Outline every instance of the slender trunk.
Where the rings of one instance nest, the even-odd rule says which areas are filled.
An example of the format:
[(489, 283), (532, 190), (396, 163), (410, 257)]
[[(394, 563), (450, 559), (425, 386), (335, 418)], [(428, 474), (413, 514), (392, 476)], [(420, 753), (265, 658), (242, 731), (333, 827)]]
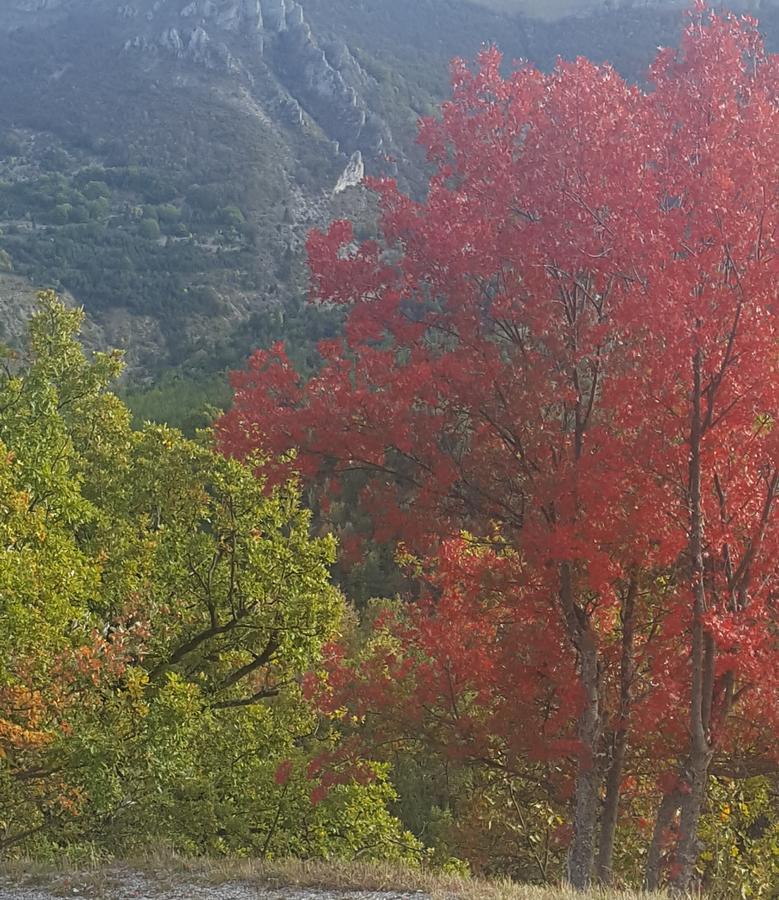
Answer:
[(588, 621), (575, 604), (573, 597), (572, 573), (569, 563), (561, 566), (561, 599), (567, 626), (578, 655), (579, 676), (584, 695), (584, 705), (579, 716), (577, 732), (581, 747), (575, 786), (573, 826), (574, 832), (567, 863), (567, 880), (576, 890), (585, 890), (591, 885), (595, 848), (600, 790), (602, 778), (598, 760), (602, 726), (600, 702), (600, 677), (597, 642)]
[[(713, 755), (713, 749), (708, 736), (711, 724), (711, 708), (714, 678), (715, 648), (713, 641), (700, 624), (700, 638), (693, 637), (693, 659), (698, 659), (700, 665), (699, 674), (693, 676), (693, 689), (700, 688), (702, 698), (699, 723), (702, 727), (692, 733), (690, 759), (685, 775), (687, 791), (682, 798), (679, 834), (675, 857), (675, 873), (672, 882), (675, 890), (684, 893), (691, 891), (695, 874), (695, 869), (701, 848), (698, 836), (700, 820), (706, 800), (710, 766)], [(697, 704), (693, 704), (693, 712), (697, 713)]]
[(663, 796), (655, 821), (652, 839), (648, 851), (645, 875), (645, 887), (648, 892), (657, 891), (660, 886), (662, 872), (663, 850), (666, 834), (680, 806), (681, 796), (677, 789)]
[(601, 732), (601, 718), (599, 698), (599, 677), (597, 655), (593, 635), (587, 634), (580, 652), (580, 675), (585, 694), (585, 706), (579, 718), (578, 735), (582, 748), (578, 766), (575, 789), (574, 834), (569, 851), (567, 877), (571, 885), (578, 890), (586, 890), (591, 885), (602, 777), (598, 763), (598, 749)]
[(698, 828), (706, 795), (710, 754), (695, 753), (688, 770), (688, 792), (682, 797), (679, 836), (674, 861), (674, 875), (672, 879), (672, 885), (677, 892), (686, 894), (692, 889), (696, 865), (701, 848), (698, 836)]
[[(591, 885), (596, 846), (598, 817), (603, 776), (601, 758), (602, 720), (601, 697), (601, 676), (598, 641), (588, 614), (576, 601), (573, 566), (567, 561), (560, 568), (560, 598), (568, 634), (578, 656), (578, 672), (583, 695), (583, 705), (578, 719), (577, 734), (581, 746), (575, 784), (573, 836), (567, 859), (567, 881), (577, 890), (586, 891)], [(576, 391), (574, 456), (577, 466), (582, 456), (585, 436), (593, 410), (598, 382), (598, 371), (590, 372), (591, 383), (589, 393), (583, 390), (579, 372), (574, 364), (572, 375), (572, 384)], [(571, 307), (572, 340), (571, 349), (575, 355), (577, 348), (577, 301)]]
[(620, 701), (619, 718), (614, 735), (611, 761), (606, 778), (606, 793), (601, 818), (601, 825), (596, 868), (596, 877), (600, 883), (606, 885), (611, 883), (613, 872), (613, 858), (622, 779), (628, 743), (628, 719), (631, 707), (634, 670), (633, 658), (634, 642), (634, 619), (636, 598), (638, 590), (638, 580), (635, 573), (631, 578), (624, 600), (621, 616), (622, 620), (622, 641), (620, 669)]
[(712, 756), (709, 734), (715, 651), (710, 638), (705, 634), (704, 619), (707, 605), (703, 551), (703, 521), (701, 483), (701, 454), (702, 432), (701, 387), (702, 355), (698, 349), (693, 360), (693, 386), (689, 473), (689, 513), (690, 517), (689, 552), (692, 573), (693, 600), (691, 646), (690, 749), (687, 772), (687, 791), (682, 801), (679, 839), (677, 844), (673, 884), (676, 890), (684, 892), (690, 889), (699, 852), (698, 829), (707, 789), (709, 764)]
[(621, 729), (615, 733), (611, 763), (606, 777), (605, 796), (601, 817), (600, 835), (596, 865), (596, 878), (601, 885), (611, 885), (613, 874), (613, 859), (620, 798), (620, 790), (627, 746), (627, 736), (625, 730)]

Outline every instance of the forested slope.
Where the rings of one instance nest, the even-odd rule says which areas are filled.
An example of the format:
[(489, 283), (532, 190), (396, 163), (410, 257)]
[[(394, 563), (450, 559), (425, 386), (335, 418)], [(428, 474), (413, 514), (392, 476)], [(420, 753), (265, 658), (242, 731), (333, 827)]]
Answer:
[[(146, 381), (175, 366), (197, 374), (207, 395), (210, 373), (238, 363), (252, 347), (284, 334), (291, 315), (296, 341), (311, 323), (312, 339), (333, 326), (297, 311), (307, 285), (302, 247), (307, 229), (345, 213), (370, 227), (372, 215), (361, 189), (351, 188), (334, 198), (332, 191), (353, 154), (359, 152), (368, 174), (398, 173), (402, 185), (421, 192), (425, 179), (423, 157), (415, 145), (416, 119), (432, 112), (447, 90), (449, 60), (456, 55), (471, 58), (483, 43), (497, 42), (508, 61), (522, 57), (548, 68), (558, 54), (610, 60), (631, 79), (640, 77), (657, 45), (675, 42), (682, 22), (678, 8), (627, 8), (547, 22), (520, 15), (507, 16), (460, 0), (360, 0), (263, 0), (262, 4), (136, 0), (132, 3), (70, 0), (42, 5), (18, 1), (0, 8), (0, 265), (38, 286), (64, 288), (100, 323), (108, 342), (128, 350), (131, 375)], [(770, 45), (777, 10), (764, 11)]]

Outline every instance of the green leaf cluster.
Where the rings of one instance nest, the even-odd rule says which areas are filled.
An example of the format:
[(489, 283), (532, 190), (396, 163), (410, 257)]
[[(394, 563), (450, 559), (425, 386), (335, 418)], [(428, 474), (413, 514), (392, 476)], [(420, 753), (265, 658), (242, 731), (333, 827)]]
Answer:
[(707, 894), (716, 898), (774, 898), (779, 884), (779, 786), (776, 777), (764, 776), (738, 781), (726, 778), (714, 778), (711, 790), (710, 808), (702, 823), (702, 837), (705, 842), (705, 848), (701, 855), (700, 865)]
[(0, 365), (0, 780), (0, 851), (49, 854), (91, 845), (98, 853), (125, 853), (160, 841), (183, 851), (239, 854), (415, 858), (420, 847), (386, 810), (394, 795), (381, 766), (370, 785), (343, 779), (337, 787), (324, 785), (312, 759), (337, 749), (338, 733), (307, 706), (299, 687), (302, 675), (318, 666), (325, 643), (339, 634), (344, 605), (329, 576), (336, 545), (331, 537), (313, 537), (294, 482), (271, 491), (262, 476), (262, 458), (243, 463), (215, 453), (207, 432), (192, 440), (167, 426), (149, 425), (133, 431), (127, 407), (107, 389), (122, 367), (117, 354), (86, 355), (77, 339), (82, 313), (65, 307), (51, 293), (43, 295), (23, 353), (4, 351)]

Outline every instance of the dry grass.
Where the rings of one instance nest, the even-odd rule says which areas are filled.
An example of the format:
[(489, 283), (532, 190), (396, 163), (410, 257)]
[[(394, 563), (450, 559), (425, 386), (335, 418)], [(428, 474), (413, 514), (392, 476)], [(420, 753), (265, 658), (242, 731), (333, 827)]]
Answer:
[[(270, 861), (211, 858), (192, 859), (161, 852), (112, 864), (97, 864), (87, 867), (56, 866), (25, 861), (2, 864), (0, 875), (17, 884), (45, 886), (55, 894), (69, 894), (73, 885), (102, 896), (111, 896), (111, 886), (116, 885), (126, 870), (138, 872), (163, 885), (175, 885), (177, 881), (207, 883), (215, 886), (233, 882), (270, 887), (318, 888), (342, 890), (423, 892), (436, 900), (583, 900), (583, 895), (561, 888), (535, 888), (504, 881), (489, 881), (412, 869), (392, 864), (321, 862), (292, 860)], [(643, 894), (593, 891), (588, 897), (604, 900), (638, 900)]]
[[(304, 887), (372, 891), (419, 891), (430, 895), (435, 900), (547, 900), (582, 900), (582, 895), (559, 888), (542, 889), (523, 886), (506, 881), (489, 881), (408, 868), (396, 864), (319, 862), (291, 860), (270, 861), (207, 859), (178, 859), (175, 863), (180, 873), (218, 883), (235, 880), (274, 886)], [(618, 892), (593, 892), (590, 897), (606, 900), (636, 900), (641, 895)], [(162, 862), (159, 872), (171, 874), (170, 859)], [(154, 860), (146, 859), (144, 869), (156, 873)]]

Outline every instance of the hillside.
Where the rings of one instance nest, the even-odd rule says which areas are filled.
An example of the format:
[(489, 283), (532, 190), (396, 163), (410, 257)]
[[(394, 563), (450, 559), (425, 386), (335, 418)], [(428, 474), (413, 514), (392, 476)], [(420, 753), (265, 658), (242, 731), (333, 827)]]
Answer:
[[(146, 381), (175, 366), (207, 374), (237, 363), (252, 346), (297, 330), (304, 344), (337, 328), (335, 320), (299, 308), (305, 291), (304, 242), (308, 228), (345, 213), (370, 229), (370, 206), (361, 189), (348, 186), (363, 172), (397, 174), (407, 189), (421, 190), (424, 163), (413, 142), (417, 118), (432, 112), (447, 90), (447, 61), (456, 55), (471, 57), (485, 41), (498, 43), (508, 60), (523, 57), (549, 68), (558, 54), (610, 60), (630, 78), (639, 78), (657, 45), (673, 42), (681, 24), (677, 5), (611, 9), (547, 22), (534, 17), (532, 2), (504, 3), (511, 15), (460, 0), (276, 0), (11, 0), (0, 7), (0, 264), (35, 287), (52, 286), (68, 292), (85, 307), (107, 341), (127, 349), (132, 377)], [(4, 306), (0, 321), (9, 336), (18, 331), (15, 307)], [(764, 11), (769, 42), (779, 33), (777, 6)]]

